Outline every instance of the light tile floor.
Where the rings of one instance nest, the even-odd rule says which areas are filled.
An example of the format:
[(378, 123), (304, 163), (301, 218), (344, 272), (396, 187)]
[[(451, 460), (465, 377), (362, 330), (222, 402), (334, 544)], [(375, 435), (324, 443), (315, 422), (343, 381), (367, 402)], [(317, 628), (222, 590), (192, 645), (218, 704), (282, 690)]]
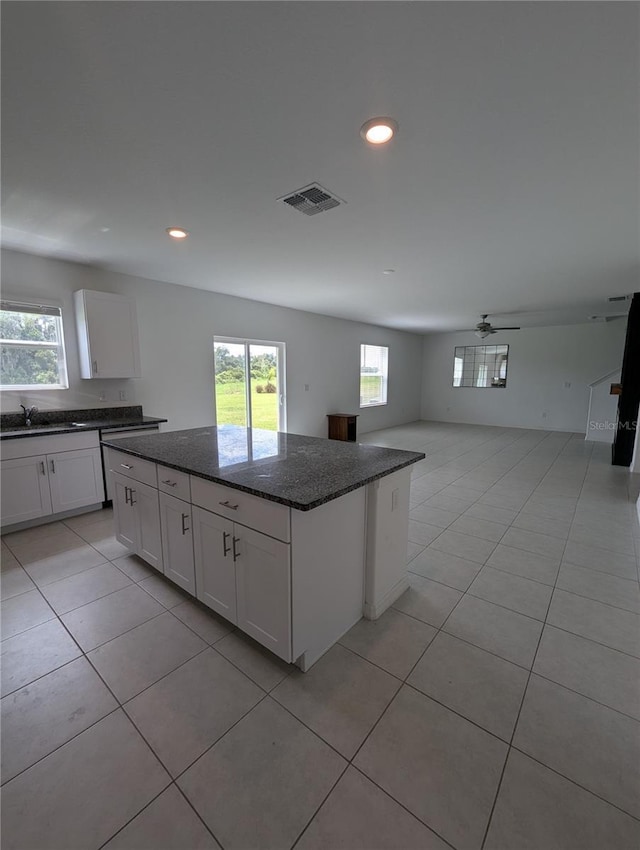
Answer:
[(366, 435), (366, 442), (424, 451), (428, 457), (413, 468), (408, 552), (411, 587), (378, 622), (361, 621), (305, 675), (284, 664), (176, 589), (114, 541), (109, 510), (4, 536), (2, 543), (2, 850), (205, 850), (276, 850), (414, 850), (636, 850), (640, 845), (640, 533), (634, 511), (638, 477), (609, 465), (609, 447), (584, 442), (581, 435), (435, 423), (414, 424)]

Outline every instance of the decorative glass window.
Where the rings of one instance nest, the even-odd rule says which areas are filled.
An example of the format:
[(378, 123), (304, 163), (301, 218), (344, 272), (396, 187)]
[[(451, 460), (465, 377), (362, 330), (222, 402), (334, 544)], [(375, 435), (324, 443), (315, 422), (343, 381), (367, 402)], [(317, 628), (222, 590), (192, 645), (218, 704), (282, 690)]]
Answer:
[(454, 356), (453, 387), (477, 387), (481, 388), (494, 387), (506, 388), (508, 356), (508, 345), (484, 345), (480, 346), (455, 347)]
[(57, 307), (2, 301), (0, 305), (0, 388), (6, 390), (68, 389), (61, 309)]
[(388, 362), (388, 347), (362, 344), (361, 348), (360, 369), (360, 408), (387, 404)]

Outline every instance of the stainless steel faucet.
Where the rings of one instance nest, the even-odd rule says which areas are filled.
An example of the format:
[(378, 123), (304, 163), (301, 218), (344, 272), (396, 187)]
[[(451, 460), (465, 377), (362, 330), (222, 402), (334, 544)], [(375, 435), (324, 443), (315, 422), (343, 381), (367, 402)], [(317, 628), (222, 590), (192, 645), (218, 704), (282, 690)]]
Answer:
[(25, 426), (32, 426), (32, 417), (38, 412), (38, 408), (34, 406), (32, 407), (26, 407), (22, 404), (20, 405), (24, 411), (25, 421)]

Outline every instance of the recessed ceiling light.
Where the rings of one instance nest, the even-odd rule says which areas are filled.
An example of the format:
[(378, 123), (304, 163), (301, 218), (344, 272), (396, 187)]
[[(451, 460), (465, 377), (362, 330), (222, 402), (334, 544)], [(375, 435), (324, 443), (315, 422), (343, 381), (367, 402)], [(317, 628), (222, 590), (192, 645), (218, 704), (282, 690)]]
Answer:
[(384, 269), (383, 272), (384, 275), (390, 275), (394, 273), (395, 273), (395, 269)]
[(174, 227), (166, 228), (166, 232), (171, 238), (179, 240), (184, 239), (188, 236), (188, 231), (182, 228)]
[(398, 124), (394, 119), (387, 117), (377, 117), (369, 120), (363, 124), (360, 130), (361, 137), (371, 144), (376, 145), (384, 144), (390, 140), (398, 130)]

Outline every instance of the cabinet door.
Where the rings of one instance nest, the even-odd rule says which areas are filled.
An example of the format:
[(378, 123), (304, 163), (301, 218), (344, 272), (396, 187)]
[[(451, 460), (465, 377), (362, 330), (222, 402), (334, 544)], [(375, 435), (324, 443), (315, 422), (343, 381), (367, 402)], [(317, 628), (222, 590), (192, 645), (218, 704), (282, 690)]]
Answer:
[(100, 449), (88, 449), (48, 454), (47, 459), (53, 512), (56, 513), (102, 502), (104, 498), (100, 453)]
[(137, 518), (138, 543), (137, 554), (153, 567), (161, 572), (163, 571), (163, 558), (158, 491), (151, 486), (128, 479), (128, 483), (130, 490), (130, 501), (133, 501)]
[(33, 519), (51, 514), (52, 509), (45, 455), (25, 458), (6, 460), (1, 462), (2, 484), (1, 525), (8, 525)]
[(177, 498), (161, 492), (159, 496), (164, 572), (165, 576), (195, 596), (195, 579), (191, 505)]
[(198, 599), (233, 623), (237, 622), (236, 605), (236, 584), (235, 569), (232, 552), (233, 522), (196, 506), (192, 506), (196, 584), (196, 594)]
[(237, 626), (275, 654), (287, 661), (291, 662), (291, 591), (290, 546), (260, 533), (235, 524), (232, 551), (236, 564), (237, 610)]
[(123, 295), (86, 290), (74, 293), (81, 364), (81, 374), (83, 378), (127, 378), (140, 376), (140, 362), (135, 299)]
[(137, 552), (139, 547), (138, 540), (138, 521), (136, 509), (130, 502), (129, 493), (131, 481), (118, 473), (110, 473), (112, 477), (113, 503), (116, 539), (125, 546), (133, 553)]

